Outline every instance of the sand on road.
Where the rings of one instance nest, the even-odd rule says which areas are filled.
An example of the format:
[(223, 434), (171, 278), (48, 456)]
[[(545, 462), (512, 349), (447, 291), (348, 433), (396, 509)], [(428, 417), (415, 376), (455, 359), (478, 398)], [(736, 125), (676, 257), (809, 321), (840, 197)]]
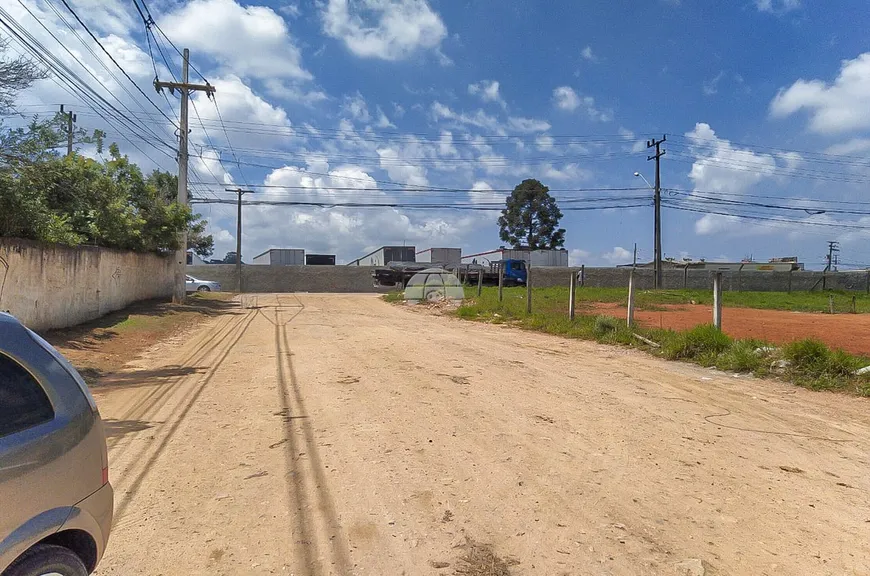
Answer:
[[(284, 574), (297, 576), (475, 574), (570, 575), (604, 574), (831, 575), (870, 574), (870, 476), (868, 472), (868, 401), (662, 361), (635, 351), (413, 312), (367, 295), (244, 295), (243, 305), (206, 322), (194, 335), (161, 343), (94, 390), (109, 432), (111, 478), (116, 490), (116, 524), (98, 575)], [(483, 557), (489, 544), (496, 557), (484, 557), (490, 571), (475, 572), (463, 559), (472, 551)]]

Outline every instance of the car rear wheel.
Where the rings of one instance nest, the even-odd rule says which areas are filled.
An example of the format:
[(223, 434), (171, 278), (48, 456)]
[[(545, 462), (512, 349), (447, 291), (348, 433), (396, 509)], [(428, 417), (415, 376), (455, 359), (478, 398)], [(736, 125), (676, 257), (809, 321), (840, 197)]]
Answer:
[(88, 576), (88, 572), (81, 559), (69, 549), (61, 546), (41, 544), (35, 546), (26, 552), (18, 559), (4, 572), (2, 576)]
[(197, 288), (198, 293), (199, 292), (210, 292), (210, 288), (207, 286), (201, 286)]

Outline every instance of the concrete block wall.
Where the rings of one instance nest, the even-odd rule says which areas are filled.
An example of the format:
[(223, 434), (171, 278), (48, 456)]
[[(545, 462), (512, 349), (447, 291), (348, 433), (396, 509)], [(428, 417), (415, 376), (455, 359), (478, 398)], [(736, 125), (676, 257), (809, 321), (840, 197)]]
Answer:
[[(371, 273), (375, 268), (366, 266), (270, 266), (242, 265), (243, 292), (251, 293), (296, 292), (372, 293), (389, 291), (374, 287)], [(199, 279), (218, 281), (224, 290), (233, 291), (237, 289), (236, 265), (213, 265), (191, 266), (187, 268), (188, 274)]]
[[(374, 287), (371, 276), (373, 267), (351, 266), (284, 266), (272, 267), (243, 265), (244, 292), (383, 292), (388, 290)], [(823, 272), (772, 272), (745, 271), (741, 272), (723, 272), (723, 289), (727, 291), (805, 291), (822, 289)], [(687, 289), (711, 290), (714, 272), (707, 270), (664, 269), (662, 286), (666, 289)], [(586, 267), (584, 285), (588, 287), (627, 287), (630, 268), (604, 268)], [(188, 267), (188, 274), (200, 279), (219, 281), (225, 290), (232, 291), (237, 287), (235, 265), (203, 265)], [(580, 272), (580, 267), (533, 267), (531, 271), (533, 287), (567, 286), (572, 272)], [(865, 291), (870, 283), (870, 276), (866, 273), (843, 273), (828, 273), (824, 283), (828, 289)], [(649, 290), (654, 288), (654, 272), (650, 269), (638, 269), (634, 272), (638, 290)]]
[(173, 263), (169, 257), (87, 246), (73, 247), (50, 245), (22, 239), (0, 238), (0, 310), (8, 310), (31, 329), (38, 330), (68, 327), (97, 318), (109, 312), (121, 309), (136, 301), (171, 296), (174, 278)]

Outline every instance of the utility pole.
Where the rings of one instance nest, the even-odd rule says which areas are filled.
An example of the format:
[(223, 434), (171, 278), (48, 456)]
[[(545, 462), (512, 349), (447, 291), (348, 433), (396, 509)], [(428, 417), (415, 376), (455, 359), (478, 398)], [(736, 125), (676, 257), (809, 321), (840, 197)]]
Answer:
[(661, 188), (660, 159), (666, 152), (660, 149), (661, 144), (667, 140), (664, 134), (662, 140), (648, 140), (647, 145), (648, 148), (655, 147), (656, 153), (652, 156), (648, 156), (648, 161), (655, 160), (655, 167), (654, 207), (655, 217), (654, 229), (655, 271), (655, 288), (658, 289), (662, 288), (663, 282), (661, 237)]
[(840, 252), (839, 245), (838, 241), (828, 241), (829, 251), (827, 257), (827, 264), (824, 272), (831, 271), (836, 271), (835, 264), (838, 264), (838, 256), (839, 255), (835, 254)]
[[(209, 98), (215, 92), (215, 88), (207, 83), (205, 85), (189, 83), (189, 49), (183, 49), (182, 82), (162, 82), (155, 78), (154, 85), (158, 92), (165, 88), (169, 89), (171, 94), (175, 95), (175, 90), (179, 90), (181, 95), (178, 161), (178, 184), (177, 203), (188, 206), (188, 138), (189, 134), (188, 117), (189, 95), (191, 91), (204, 91)], [(185, 282), (186, 277), (187, 243), (188, 234), (186, 228), (181, 231), (179, 238), (179, 249), (176, 253), (177, 260), (175, 290), (173, 297), (173, 303), (183, 303), (186, 295)]]
[(253, 193), (253, 190), (244, 190), (240, 188), (233, 189), (228, 188), (224, 190), (237, 192), (238, 197), (237, 204), (237, 244), (236, 259), (237, 289), (238, 293), (242, 293), (242, 250), (241, 246), (242, 230), (242, 195), (248, 193)]
[(67, 136), (68, 140), (67, 147), (67, 157), (71, 157), (73, 152), (73, 124), (77, 121), (77, 117), (72, 111), (68, 112), (65, 112), (63, 103), (60, 106), (60, 113), (66, 117), (67, 123)]

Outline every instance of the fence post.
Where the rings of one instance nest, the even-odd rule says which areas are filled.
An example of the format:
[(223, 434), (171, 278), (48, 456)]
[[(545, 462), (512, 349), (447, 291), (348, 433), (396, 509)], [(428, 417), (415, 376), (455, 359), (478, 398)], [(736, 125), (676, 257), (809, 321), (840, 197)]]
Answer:
[[(580, 278), (580, 285), (582, 288), (585, 284), (585, 265), (581, 265)], [(870, 288), (868, 288), (868, 293), (870, 293)], [(870, 278), (870, 275), (868, 275), (868, 278)], [(870, 280), (867, 281), (870, 282)], [(870, 284), (867, 285), (870, 286)]]
[(834, 314), (834, 299), (833, 295), (829, 295), (829, 310), (830, 314)]
[(531, 314), (532, 310), (532, 296), (531, 273), (531, 269), (530, 265), (527, 269), (526, 290), (527, 294), (526, 303), (526, 310), (527, 314)]
[(721, 331), (722, 317), (722, 272), (715, 272), (713, 279), (713, 297), (714, 301), (713, 308), (713, 320), (714, 326)]
[(792, 280), (793, 270), (789, 270), (788, 277), (788, 283), (787, 292), (791, 294), (792, 288)]
[(477, 296), (480, 297), (482, 292), (482, 285), (483, 273), (482, 269), (478, 269)]
[(498, 288), (498, 301), (501, 302), (503, 301), (503, 296), (504, 274), (504, 262), (499, 263)]
[(851, 312), (854, 314), (858, 313), (857, 312), (857, 307), (856, 296), (853, 295), (852, 298)]
[(577, 272), (572, 271), (570, 274), (569, 293), (569, 306), (568, 313), (569, 319), (573, 321), (575, 318), (575, 306), (576, 292), (577, 276)]
[(634, 276), (635, 270), (631, 269), (629, 277), (627, 311), (627, 324), (629, 328), (633, 326), (634, 322), (634, 301), (635, 287)]
[(687, 290), (688, 276), (688, 263), (684, 268), (684, 284), (683, 288)]
[(869, 269), (866, 275), (866, 293), (870, 294), (870, 271)]

